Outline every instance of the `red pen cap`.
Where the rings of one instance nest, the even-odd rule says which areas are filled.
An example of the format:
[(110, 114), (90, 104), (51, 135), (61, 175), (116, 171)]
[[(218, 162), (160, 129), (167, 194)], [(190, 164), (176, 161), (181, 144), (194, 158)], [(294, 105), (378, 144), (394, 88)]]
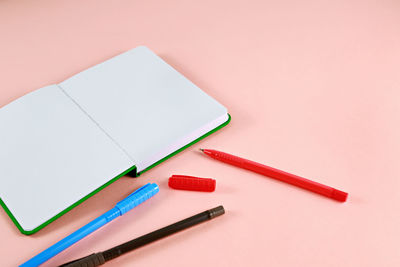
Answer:
[(180, 175), (172, 175), (169, 179), (169, 184), (168, 182), (169, 187), (173, 188), (174, 189), (187, 190), (196, 191), (211, 192), (215, 191), (216, 185), (216, 180), (209, 178), (203, 178), (190, 176)]

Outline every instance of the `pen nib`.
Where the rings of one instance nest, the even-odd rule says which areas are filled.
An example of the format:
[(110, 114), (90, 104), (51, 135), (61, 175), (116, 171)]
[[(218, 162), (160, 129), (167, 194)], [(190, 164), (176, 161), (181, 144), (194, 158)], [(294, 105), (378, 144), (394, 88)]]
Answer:
[(205, 150), (201, 148), (199, 150), (203, 152)]

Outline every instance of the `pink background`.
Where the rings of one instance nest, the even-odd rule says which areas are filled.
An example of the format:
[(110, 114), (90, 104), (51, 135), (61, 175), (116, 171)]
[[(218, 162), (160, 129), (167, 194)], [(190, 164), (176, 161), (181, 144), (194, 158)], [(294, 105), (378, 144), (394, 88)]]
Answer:
[[(146, 45), (229, 109), (233, 119), (229, 126), (136, 179), (123, 178), (31, 237), (20, 234), (4, 211), (0, 209), (0, 266), (14, 266), (23, 262), (110, 208), (119, 200), (138, 187), (150, 181), (159, 183), (161, 191), (156, 197), (55, 257), (44, 266), (50, 266), (100, 251), (222, 203), (228, 212), (224, 216), (140, 249), (112, 261), (109, 266), (400, 266), (400, 163), (400, 119), (400, 2), (395, 0), (381, 1), (323, 1), (319, 0), (297, 1), (236, 1), (232, 0), (170, 1), (104, 1), (94, 0), (32, 1), (2, 0), (0, 6), (0, 107), (41, 86), (59, 82), (80, 71), (119, 53), (139, 45)], [(343, 204), (267, 178), (211, 160), (196, 151), (199, 147), (220, 149), (294, 173), (349, 192), (349, 200)], [(217, 190), (213, 193), (175, 191), (167, 187), (167, 179), (173, 173), (217, 178)]]

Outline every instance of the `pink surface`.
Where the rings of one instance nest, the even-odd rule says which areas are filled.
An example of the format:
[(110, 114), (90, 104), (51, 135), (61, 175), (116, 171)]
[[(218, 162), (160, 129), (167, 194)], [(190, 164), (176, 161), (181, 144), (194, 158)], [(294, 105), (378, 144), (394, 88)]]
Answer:
[[(90, 66), (138, 45), (146, 45), (211, 95), (228, 107), (233, 119), (228, 127), (145, 174), (138, 179), (123, 178), (31, 237), (20, 234), (4, 211), (0, 209), (0, 266), (14, 266), (23, 262), (108, 209), (134, 189), (150, 181), (159, 183), (161, 190), (156, 197), (52, 259), (44, 266), (51, 266), (108, 248), (206, 209), (223, 204), (228, 212), (224, 216), (148, 246), (112, 261), (109, 266), (400, 266), (400, 196), (398, 192), (400, 187), (400, 119), (400, 3), (396, 1), (231, 1), (153, 1), (72, 1), (13, 1), (0, 2), (0, 107), (39, 87), (60, 81)], [(349, 200), (343, 204), (267, 178), (214, 161), (197, 152), (198, 147), (218, 149), (267, 164), (349, 192)], [(178, 191), (167, 188), (167, 179), (172, 173), (216, 178), (218, 188), (212, 193)]]

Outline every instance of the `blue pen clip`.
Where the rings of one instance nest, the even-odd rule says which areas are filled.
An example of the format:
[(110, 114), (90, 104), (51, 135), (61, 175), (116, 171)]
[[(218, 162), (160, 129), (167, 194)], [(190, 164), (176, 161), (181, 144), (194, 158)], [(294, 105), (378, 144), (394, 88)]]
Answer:
[(159, 188), (157, 184), (153, 183), (150, 183), (138, 189), (129, 195), (129, 196), (117, 203), (115, 207), (119, 209), (121, 213), (120, 215), (122, 215), (145, 201), (153, 196), (157, 193), (159, 192)]

